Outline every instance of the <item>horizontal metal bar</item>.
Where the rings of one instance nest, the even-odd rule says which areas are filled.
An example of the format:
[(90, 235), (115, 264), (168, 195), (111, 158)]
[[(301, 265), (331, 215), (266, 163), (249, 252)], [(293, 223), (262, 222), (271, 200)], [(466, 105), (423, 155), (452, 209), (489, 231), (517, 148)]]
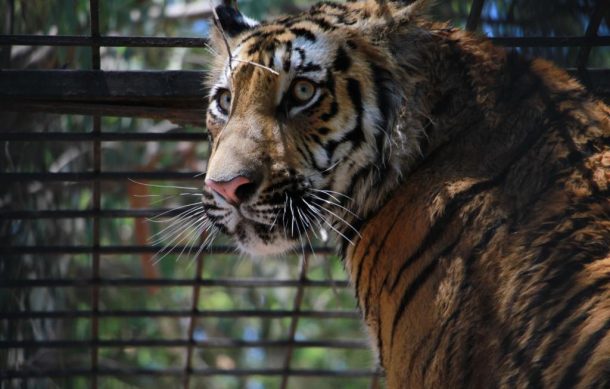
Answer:
[[(59, 35), (50, 36), (40, 35), (0, 35), (0, 45), (57, 46), (85, 46), (98, 45), (104, 47), (195, 47), (204, 48), (209, 41), (204, 38), (164, 37), (137, 37), (115, 36), (103, 36), (95, 39), (89, 36)], [(523, 47), (598, 46), (610, 46), (610, 36), (595, 36), (591, 37), (583, 36), (549, 37), (529, 36), (527, 37), (489, 37), (491, 41), (498, 45), (512, 47)]]
[(195, 71), (110, 71), (88, 70), (14, 70), (0, 70), (0, 110), (6, 111), (25, 112), (37, 111), (44, 112), (115, 116), (143, 117), (157, 119), (167, 119), (180, 123), (188, 123), (203, 126), (205, 121), (205, 111), (207, 104), (207, 93), (204, 87), (205, 72)]
[(169, 120), (175, 123), (188, 124), (205, 127), (205, 108), (208, 104), (204, 101), (194, 104), (191, 99), (169, 98), (164, 102), (158, 102), (154, 105), (147, 105), (141, 101), (137, 101), (137, 97), (133, 97), (133, 101), (123, 101), (119, 104), (105, 101), (99, 101), (83, 98), (78, 101), (68, 101), (57, 98), (37, 99), (2, 98), (2, 92), (0, 89), (0, 111), (20, 112), (24, 113), (39, 112), (58, 114), (110, 116), (124, 117), (145, 118), (159, 120)]
[(114, 141), (190, 141), (199, 142), (208, 140), (206, 133), (202, 131), (201, 133), (171, 132), (159, 133), (149, 132), (145, 133), (141, 132), (137, 133), (116, 133), (104, 132), (100, 133), (86, 132), (79, 133), (67, 132), (0, 132), (0, 141), (25, 141), (29, 142), (50, 141), (56, 142), (61, 141), (86, 142), (93, 141), (101, 141), (103, 142)]
[(369, 378), (375, 376), (382, 376), (378, 370), (341, 370), (319, 369), (222, 369), (207, 368), (186, 370), (179, 368), (157, 369), (133, 368), (124, 367), (119, 369), (98, 368), (94, 370), (90, 369), (64, 369), (42, 370), (35, 369), (5, 370), (0, 370), (0, 379), (45, 378), (61, 378), (81, 376), (115, 376), (119, 377), (128, 376), (167, 376), (182, 377), (187, 375), (196, 376), (276, 376), (289, 375), (295, 377), (317, 377), (350, 378)]
[(159, 171), (155, 172), (104, 172), (100, 173), (86, 172), (62, 173), (48, 173), (44, 172), (36, 173), (0, 173), (0, 182), (16, 182), (33, 181), (56, 182), (78, 182), (98, 180), (110, 181), (134, 179), (141, 180), (196, 180), (203, 181), (201, 172), (186, 172), (164, 171)]
[(303, 341), (279, 340), (259, 340), (249, 341), (234, 339), (212, 339), (199, 341), (186, 339), (131, 339), (129, 340), (31, 340), (7, 341), (0, 341), (0, 349), (31, 348), (43, 348), (64, 349), (97, 347), (104, 348), (149, 347), (185, 347), (190, 345), (202, 348), (269, 348), (288, 347), (311, 348), (317, 347), (349, 349), (364, 349), (370, 347), (366, 341), (342, 340), (333, 339), (325, 340)]
[(169, 98), (190, 98), (195, 107), (201, 107), (204, 103), (204, 98), (207, 94), (204, 85), (205, 73), (200, 71), (111, 71), (89, 70), (0, 70), (0, 98), (59, 98), (68, 100), (85, 96), (89, 98), (103, 99), (113, 102), (125, 101), (130, 102), (139, 102), (146, 101), (150, 102), (167, 100)]
[(255, 318), (274, 319), (292, 317), (323, 319), (360, 319), (361, 315), (358, 311), (338, 310), (316, 311), (301, 310), (297, 311), (291, 310), (198, 310), (194, 311), (186, 310), (123, 310), (119, 311), (105, 310), (96, 312), (83, 310), (69, 311), (38, 311), (0, 312), (0, 320), (43, 319), (86, 319), (91, 318), (94, 314), (100, 318), (131, 318), (136, 317), (159, 318), (182, 318), (186, 317), (209, 318)]
[[(129, 246), (125, 245), (111, 246), (101, 246), (97, 248), (91, 246), (81, 245), (76, 246), (0, 246), (0, 250), (3, 254), (10, 255), (39, 254), (53, 255), (64, 254), (90, 254), (97, 252), (104, 255), (124, 254), (158, 253), (164, 246), (150, 245), (135, 245)], [(213, 245), (205, 250), (205, 254), (227, 254), (234, 253), (234, 247), (230, 246), (225, 246)], [(336, 251), (330, 248), (315, 248), (315, 254), (330, 254)], [(183, 252), (186, 246), (176, 246), (165, 250), (165, 252), (178, 253)], [(312, 252), (310, 248), (303, 248), (307, 254)]]
[(565, 37), (494, 37), (488, 38), (496, 45), (508, 47), (583, 47), (606, 46), (610, 46), (610, 36), (597, 36), (593, 37), (579, 36), (569, 36)]
[(4, 279), (0, 281), (0, 289), (5, 289), (45, 287), (90, 287), (94, 286), (111, 287), (180, 287), (186, 286), (248, 288), (269, 287), (328, 287), (345, 288), (349, 286), (348, 281), (330, 280), (310, 280), (286, 279), (288, 280), (258, 278), (252, 279), (169, 279), (165, 278), (161, 279), (149, 279), (119, 278), (109, 279), (105, 278), (97, 279), (86, 278), (84, 279)]
[[(185, 212), (185, 209), (153, 208), (155, 209), (110, 209), (97, 211), (89, 209), (87, 210), (0, 210), (0, 219), (51, 219), (74, 218), (89, 218), (95, 216), (103, 218), (154, 218), (158, 216), (162, 219), (175, 216)], [(197, 197), (197, 193), (193, 193), (193, 196), (188, 196), (193, 199)]]
[(182, 47), (205, 48), (209, 40), (205, 38), (169, 37), (147, 37), (105, 36), (97, 37), (69, 35), (3, 35), (0, 35), (0, 45), (57, 46), (90, 46), (94, 45), (104, 47)]

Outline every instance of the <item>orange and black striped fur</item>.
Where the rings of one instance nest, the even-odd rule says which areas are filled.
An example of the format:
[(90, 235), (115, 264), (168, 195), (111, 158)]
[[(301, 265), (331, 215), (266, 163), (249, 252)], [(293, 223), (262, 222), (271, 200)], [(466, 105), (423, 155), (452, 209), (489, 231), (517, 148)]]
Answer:
[(203, 198), (207, 215), (217, 228), (232, 236), (243, 251), (256, 255), (274, 254), (305, 244), (320, 228), (336, 231), (360, 307), (389, 388), (424, 388), (491, 387), (610, 388), (610, 110), (561, 70), (542, 60), (529, 60), (491, 45), (486, 39), (422, 19), (424, 0), (407, 6), (397, 1), (366, 1), (341, 4), (322, 3), (302, 14), (259, 24), (226, 7), (217, 7), (215, 50), (219, 53), (209, 83), (211, 90), (207, 122), (213, 141)]

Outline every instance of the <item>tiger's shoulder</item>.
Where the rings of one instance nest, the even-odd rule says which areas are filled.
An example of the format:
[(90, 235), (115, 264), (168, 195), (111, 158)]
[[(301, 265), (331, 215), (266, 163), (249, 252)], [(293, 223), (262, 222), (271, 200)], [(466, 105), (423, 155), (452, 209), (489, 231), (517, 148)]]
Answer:
[[(471, 92), (442, 99), (451, 115), (440, 114), (427, 130), (436, 146), (410, 173), (388, 202), (366, 223), (356, 246), (348, 248), (349, 268), (367, 324), (392, 387), (412, 386), (509, 387), (603, 387), (610, 377), (610, 143), (610, 109), (564, 71), (541, 59), (529, 60), (507, 52), (460, 31), (443, 32), (454, 49), (435, 54), (446, 60), (431, 71), (446, 75), (449, 60), (463, 64), (458, 76), (468, 80)], [(459, 90), (461, 80), (456, 77), (454, 87)], [(454, 111), (451, 106), (459, 106), (462, 112)], [(455, 134), (447, 137), (447, 128)]]

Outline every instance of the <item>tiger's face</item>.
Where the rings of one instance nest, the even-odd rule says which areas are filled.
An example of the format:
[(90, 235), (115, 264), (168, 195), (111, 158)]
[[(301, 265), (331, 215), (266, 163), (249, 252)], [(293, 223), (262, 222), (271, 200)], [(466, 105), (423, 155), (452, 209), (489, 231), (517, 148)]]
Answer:
[(206, 176), (203, 199), (207, 215), (216, 227), (234, 239), (241, 250), (252, 255), (279, 254), (299, 245), (307, 246), (319, 230), (335, 231), (348, 241), (355, 232), (349, 221), (355, 218), (364, 188), (372, 187), (384, 166), (383, 150), (387, 142), (388, 106), (392, 104), (392, 96), (387, 96), (388, 85), (378, 78), (387, 71), (383, 64), (374, 62), (376, 51), (367, 40), (355, 32), (352, 26), (358, 22), (358, 15), (346, 13), (342, 4), (325, 4), (323, 9), (314, 8), (305, 14), (260, 25), (246, 18), (232, 8), (217, 6), (218, 24), (214, 45), (217, 57), (210, 81), (209, 106), (207, 112), (207, 126), (213, 141)]

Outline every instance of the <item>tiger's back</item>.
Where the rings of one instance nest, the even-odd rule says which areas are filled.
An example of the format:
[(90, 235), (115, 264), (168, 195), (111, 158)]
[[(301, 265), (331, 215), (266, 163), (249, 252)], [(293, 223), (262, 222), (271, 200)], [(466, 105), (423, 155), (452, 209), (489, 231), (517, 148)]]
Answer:
[(483, 38), (421, 18), (425, 0), (406, 5), (398, 1), (367, 1), (343, 3), (322, 3), (301, 14), (258, 25), (235, 10), (220, 7), (215, 47), (221, 54), (212, 72), (208, 126), (214, 139), (203, 198), (207, 216), (215, 227), (233, 237), (243, 251), (256, 255), (278, 253), (310, 240), (308, 233), (317, 227), (334, 229), (373, 345), (391, 388), (466, 387), (608, 387), (610, 375), (610, 110), (561, 70), (542, 60), (529, 60), (495, 47)]

